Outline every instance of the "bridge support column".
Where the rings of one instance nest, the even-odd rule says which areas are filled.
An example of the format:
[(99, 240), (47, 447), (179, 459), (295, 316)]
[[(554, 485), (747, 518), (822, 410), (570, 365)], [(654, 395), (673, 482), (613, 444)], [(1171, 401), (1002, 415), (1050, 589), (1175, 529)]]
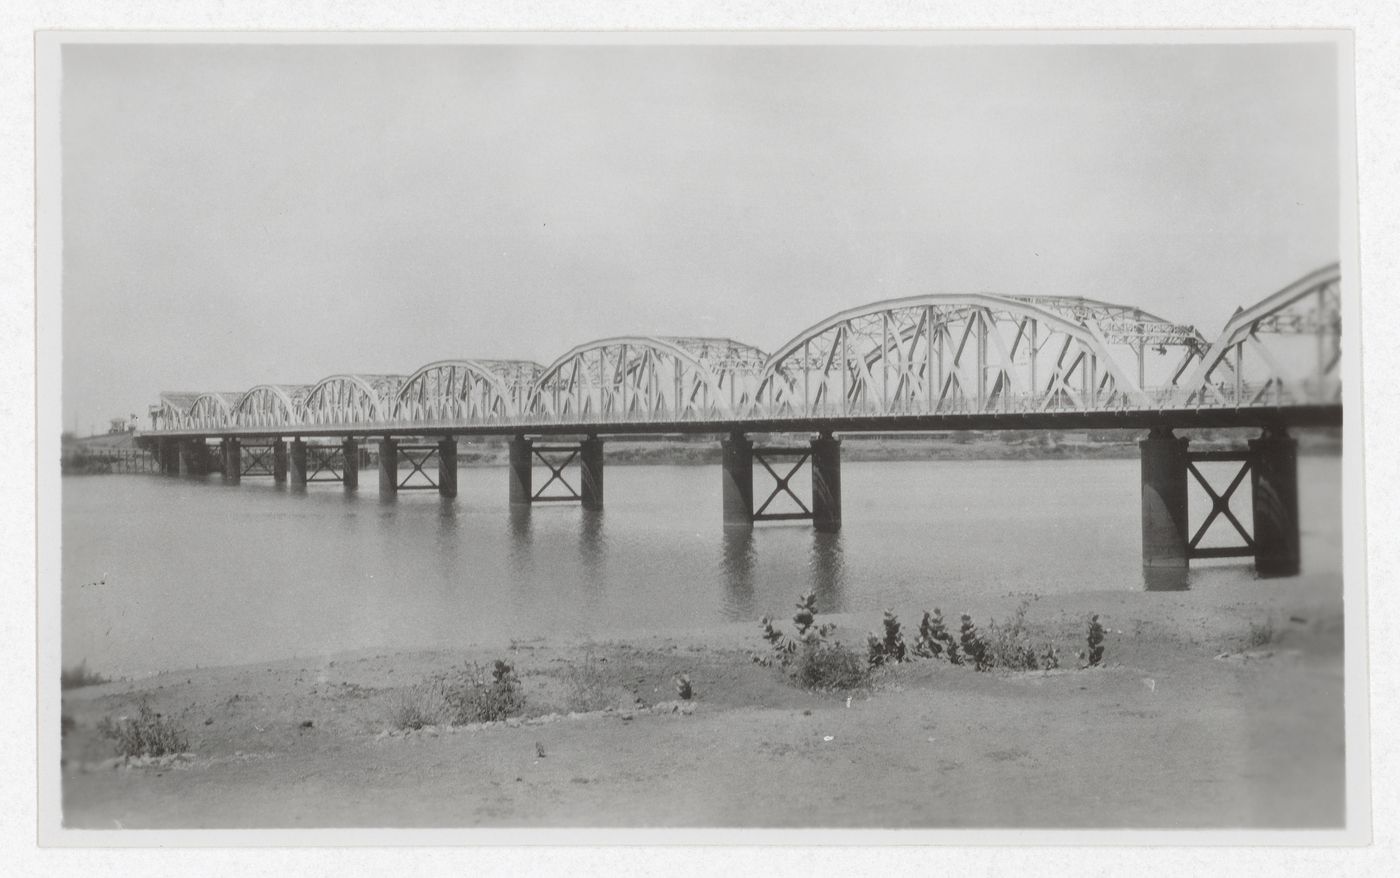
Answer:
[(209, 470), (209, 460), (208, 447), (203, 439), (191, 439), (180, 441), (179, 455), (182, 474), (188, 476), (205, 476)]
[(438, 486), (439, 494), (444, 497), (457, 497), (458, 468), (457, 461), (458, 447), (456, 437), (445, 437), (438, 444), (439, 469), (438, 480)]
[(359, 465), (359, 443), (354, 437), (347, 437), (342, 442), (342, 450), (343, 464), (342, 477), (343, 485), (346, 490), (354, 490), (358, 489)]
[(581, 499), (582, 508), (590, 510), (602, 510), (604, 503), (604, 474), (603, 441), (596, 436), (590, 435), (580, 443)]
[(398, 487), (398, 441), (392, 438), (386, 437), (379, 441), (379, 490), (381, 495), (396, 495)]
[(1253, 457), (1251, 471), (1256, 572), (1263, 577), (1296, 575), (1300, 569), (1300, 535), (1298, 515), (1297, 442), (1283, 430), (1267, 429), (1258, 439), (1250, 440), (1249, 445)]
[(1170, 428), (1154, 427), (1147, 438), (1140, 441), (1141, 458), (1143, 567), (1188, 567), (1189, 557), (1187, 470), (1187, 453), (1188, 439), (1175, 437)]
[(179, 475), (179, 446), (177, 440), (169, 439), (159, 439), (157, 443), (157, 457), (160, 471), (167, 475)]
[(530, 505), (533, 494), (532, 475), (533, 441), (522, 435), (516, 435), (511, 439), (509, 449), (509, 497), (511, 505)]
[(274, 440), (272, 449), (273, 461), (273, 475), (275, 484), (283, 484), (287, 482), (288, 476), (288, 450), (286, 442), (280, 437)]
[(734, 432), (721, 440), (722, 452), (722, 480), (723, 522), (726, 527), (752, 527), (754, 515), (753, 506), (753, 442), (742, 432)]
[(816, 531), (830, 533), (839, 531), (842, 523), (840, 472), (840, 440), (835, 438), (829, 433), (823, 433), (811, 442), (811, 462), (813, 514), (813, 524)]
[(235, 437), (224, 437), (222, 441), (223, 469), (223, 481), (230, 483), (240, 483), (242, 473), (241, 462), (241, 442)]
[(294, 438), (290, 444), (288, 459), (290, 482), (293, 486), (305, 486), (307, 482), (307, 448), (305, 442), (300, 438)]

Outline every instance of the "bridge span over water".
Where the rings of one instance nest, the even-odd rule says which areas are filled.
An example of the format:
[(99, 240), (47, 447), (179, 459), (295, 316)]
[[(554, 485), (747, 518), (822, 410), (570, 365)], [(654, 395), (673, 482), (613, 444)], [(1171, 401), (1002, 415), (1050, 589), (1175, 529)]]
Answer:
[[(381, 492), (427, 488), (455, 496), (458, 437), (511, 436), (511, 499), (517, 504), (569, 499), (595, 509), (602, 506), (604, 436), (703, 433), (723, 436), (724, 520), (730, 526), (776, 519), (807, 519), (826, 531), (841, 527), (839, 432), (1148, 428), (1142, 447), (1144, 564), (1183, 567), (1194, 557), (1253, 556), (1261, 574), (1290, 574), (1298, 570), (1296, 448), (1289, 427), (1341, 425), (1340, 270), (1333, 263), (1238, 311), (1213, 337), (1130, 305), (1073, 297), (942, 293), (881, 301), (843, 311), (811, 325), (771, 353), (729, 338), (620, 336), (583, 343), (551, 362), (466, 358), (436, 361), (403, 375), (340, 373), (309, 384), (261, 384), (242, 392), (163, 392), (139, 441), (157, 450), (163, 472), (201, 474), (219, 468), (228, 482), (259, 474), (295, 484), (330, 480), (357, 488), (362, 440), (377, 440)], [(1192, 452), (1173, 428), (1260, 427), (1262, 435), (1237, 451)], [(1214, 506), (1197, 534), (1187, 533), (1187, 476), (1200, 481)], [(1195, 462), (1237, 460), (1242, 467), (1223, 491), (1208, 483)], [(1248, 474), (1253, 498), (1252, 533), (1233, 516), (1228, 501)], [(747, 434), (816, 433), (806, 445), (755, 447)], [(1232, 525), (1242, 542), (1227, 548), (1201, 546), (1204, 533), (1217, 522)], [(767, 501), (754, 505), (753, 472), (770, 473), (775, 486)], [(810, 507), (791, 491), (792, 479), (805, 464), (811, 475)], [(780, 494), (793, 498), (801, 512), (769, 514), (768, 507)], [(550, 473), (542, 488), (532, 485), (537, 463)], [(565, 473), (572, 464), (578, 469), (576, 491)]]

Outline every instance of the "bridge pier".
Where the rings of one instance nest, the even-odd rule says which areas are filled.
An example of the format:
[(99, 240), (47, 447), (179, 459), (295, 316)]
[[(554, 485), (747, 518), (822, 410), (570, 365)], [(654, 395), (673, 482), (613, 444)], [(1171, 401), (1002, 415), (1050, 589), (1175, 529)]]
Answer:
[(580, 445), (581, 486), (580, 493), (582, 507), (587, 510), (599, 510), (603, 509), (604, 493), (604, 474), (603, 441), (595, 435), (589, 435)]
[(169, 475), (179, 475), (179, 445), (177, 440), (171, 439), (159, 439), (156, 447), (159, 469), (162, 474)]
[(179, 443), (179, 457), (181, 473), (186, 476), (205, 476), (209, 471), (209, 456), (208, 447), (203, 439), (196, 439), (184, 440)]
[(1187, 567), (1189, 562), (1188, 533), (1187, 453), (1188, 439), (1175, 437), (1170, 427), (1153, 427), (1147, 439), (1140, 440), (1142, 497), (1142, 539), (1144, 567)]
[(754, 518), (753, 501), (753, 443), (743, 432), (734, 432), (721, 440), (722, 454), (722, 486), (723, 522), (726, 527), (752, 527)]
[(290, 483), (294, 486), (304, 487), (307, 483), (307, 447), (303, 439), (298, 437), (292, 440), (289, 451), (289, 469)]
[(223, 473), (223, 480), (227, 483), (236, 484), (240, 482), (242, 473), (241, 460), (241, 445), (240, 440), (234, 437), (224, 437), (222, 441)]
[[(440, 496), (452, 498), (457, 496), (457, 461), (458, 447), (456, 437), (445, 437), (438, 444), (439, 469), (438, 488)], [(349, 466), (347, 462), (347, 471)]]
[(288, 479), (288, 450), (286, 441), (279, 437), (274, 440), (272, 449), (273, 461), (273, 476), (275, 484), (285, 484)]
[(381, 495), (393, 496), (397, 493), (398, 485), (398, 441), (392, 438), (386, 437), (379, 441), (379, 491)]
[(814, 528), (819, 532), (833, 533), (840, 530), (842, 522), (841, 488), (840, 481), (840, 440), (825, 432), (811, 440), (812, 516)]
[(1300, 533), (1298, 517), (1297, 442), (1282, 429), (1266, 429), (1258, 439), (1248, 441), (1252, 457), (1251, 480), (1256, 573), (1265, 577), (1296, 575), (1300, 569)]
[(516, 435), (511, 439), (509, 447), (509, 499), (511, 504), (529, 506), (532, 501), (533, 492), (532, 473), (533, 441), (523, 435)]
[[(359, 478), (359, 443), (354, 437), (346, 437), (342, 442), (342, 455), (343, 459), (342, 480), (345, 490), (358, 490)], [(455, 490), (455, 470), (454, 472), (454, 492)]]

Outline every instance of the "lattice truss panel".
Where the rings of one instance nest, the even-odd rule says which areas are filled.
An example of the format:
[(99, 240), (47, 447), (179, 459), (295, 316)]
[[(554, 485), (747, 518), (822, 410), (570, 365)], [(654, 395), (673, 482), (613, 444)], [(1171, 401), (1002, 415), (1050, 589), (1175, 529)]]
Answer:
[(757, 349), (728, 339), (685, 337), (624, 337), (596, 341), (577, 347), (549, 366), (536, 384), (529, 408), (530, 419), (550, 422), (646, 421), (657, 420), (685, 421), (740, 416), (750, 409), (767, 355)]
[(483, 424), (516, 422), (523, 411), (531, 389), (544, 368), (532, 361), (512, 360), (464, 360), (438, 361), (421, 368), (407, 378), (395, 395), (391, 417), (395, 423), (414, 423), (445, 422)]
[(300, 425), (304, 402), (312, 386), (306, 385), (281, 385), (263, 384), (250, 389), (239, 398), (232, 413), (232, 425), (239, 427), (269, 427)]
[(760, 407), (770, 416), (842, 416), (1090, 410), (1147, 405), (1147, 399), (1134, 376), (1113, 358), (1102, 338), (1088, 328), (1033, 304), (986, 294), (924, 296), (876, 303), (830, 317), (781, 347), (768, 364), (759, 391)]
[(1247, 309), (1238, 310), (1196, 368), (1180, 383), (1177, 406), (1246, 406), (1341, 403), (1340, 357), (1341, 353), (1340, 271), (1336, 263), (1310, 274)]
[(404, 381), (403, 376), (385, 375), (335, 375), (323, 379), (311, 387), (306, 396), (301, 417), (303, 424), (321, 426), (371, 424), (387, 421), (391, 416), (394, 397)]

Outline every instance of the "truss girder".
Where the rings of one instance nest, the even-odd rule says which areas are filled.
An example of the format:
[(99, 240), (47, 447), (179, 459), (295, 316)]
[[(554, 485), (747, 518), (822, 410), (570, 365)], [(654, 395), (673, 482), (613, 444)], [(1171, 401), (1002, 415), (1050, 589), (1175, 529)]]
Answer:
[(519, 419), (534, 383), (543, 367), (531, 361), (458, 359), (435, 362), (422, 367), (402, 381), (393, 398), (391, 419), (399, 423), (453, 422), (470, 423), (513, 423)]
[(1341, 398), (1340, 362), (1341, 354), (1340, 266), (1334, 263), (1305, 276), (1247, 309), (1238, 310), (1197, 365), (1180, 382), (1174, 403), (1181, 407), (1206, 406), (1248, 406), (1338, 403)]
[(404, 381), (403, 376), (381, 375), (334, 375), (323, 379), (312, 386), (305, 398), (302, 420), (304, 424), (321, 426), (371, 424), (388, 420), (391, 414), (394, 396)]
[(628, 336), (598, 340), (574, 348), (545, 369), (532, 392), (527, 414), (530, 419), (546, 422), (580, 422), (656, 420), (683, 421), (742, 415), (750, 409), (766, 356), (759, 350), (727, 339)]
[(303, 405), (310, 387), (306, 385), (279, 385), (266, 384), (255, 386), (241, 395), (233, 409), (231, 419), (233, 427), (265, 427), (296, 426), (302, 423)]
[(758, 408), (767, 416), (836, 416), (1096, 410), (1145, 406), (1147, 399), (1128, 370), (1116, 362), (1101, 337), (1090, 328), (1042, 308), (1022, 301), (986, 294), (924, 296), (880, 302), (835, 315), (810, 328), (779, 349), (767, 363), (760, 385)]

